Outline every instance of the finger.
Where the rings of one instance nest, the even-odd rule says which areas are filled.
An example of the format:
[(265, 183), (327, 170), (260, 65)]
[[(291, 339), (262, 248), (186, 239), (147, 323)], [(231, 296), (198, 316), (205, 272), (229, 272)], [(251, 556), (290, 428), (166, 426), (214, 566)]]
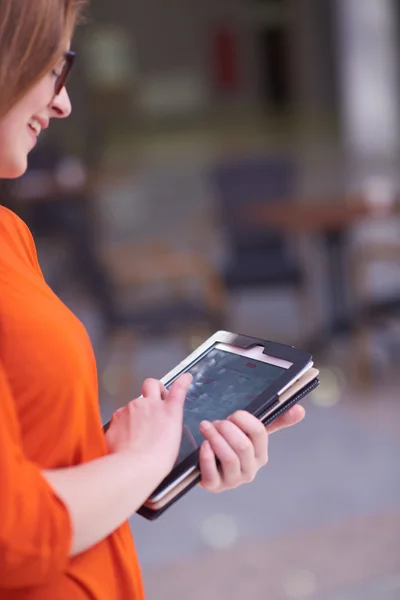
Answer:
[(187, 392), (193, 380), (193, 376), (189, 373), (185, 373), (174, 381), (170, 388), (169, 392), (165, 400), (166, 404), (168, 404), (172, 409), (176, 409), (183, 410), (183, 406), (185, 401)]
[[(249, 482), (253, 480), (259, 466), (257, 459), (256, 461), (255, 449), (251, 439), (241, 428), (229, 420), (219, 421), (214, 423), (215, 426), (220, 433), (239, 458), (241, 474), (241, 482)], [(267, 436), (264, 428), (264, 436), (267, 438)]]
[(159, 380), (151, 378), (147, 378), (143, 383), (142, 388), (142, 393), (145, 398), (151, 397), (161, 397), (162, 384)]
[(236, 425), (250, 440), (254, 450), (255, 457), (259, 465), (265, 465), (268, 460), (268, 434), (262, 422), (250, 413), (246, 411), (238, 411), (229, 418), (229, 421)]
[(202, 443), (200, 448), (199, 461), (201, 476), (201, 486), (208, 491), (216, 491), (222, 487), (221, 476), (218, 469), (215, 455), (208, 441), (207, 440)]
[(284, 428), (290, 427), (298, 423), (304, 419), (306, 413), (304, 408), (300, 405), (295, 405), (288, 410), (279, 417), (272, 423), (267, 427), (268, 434), (274, 433)]
[(118, 419), (125, 408), (125, 406), (122, 406), (115, 410), (112, 416), (112, 419)]
[(166, 400), (168, 396), (169, 392), (167, 388), (166, 388), (164, 384), (161, 384), (161, 396), (162, 400)]
[(216, 457), (220, 462), (220, 469), (223, 482), (230, 487), (237, 485), (241, 475), (241, 470), (239, 457), (213, 424), (207, 421), (203, 421), (200, 425), (200, 431), (208, 441)]

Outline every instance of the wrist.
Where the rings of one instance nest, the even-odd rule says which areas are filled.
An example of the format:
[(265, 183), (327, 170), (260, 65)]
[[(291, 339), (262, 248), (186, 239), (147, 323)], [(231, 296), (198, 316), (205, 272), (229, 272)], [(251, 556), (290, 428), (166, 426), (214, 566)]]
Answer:
[(140, 451), (136, 449), (127, 448), (116, 452), (119, 456), (129, 477), (136, 484), (139, 473), (141, 481), (146, 481), (151, 493), (171, 471), (174, 463), (169, 460), (166, 460), (164, 456), (159, 456), (154, 453)]

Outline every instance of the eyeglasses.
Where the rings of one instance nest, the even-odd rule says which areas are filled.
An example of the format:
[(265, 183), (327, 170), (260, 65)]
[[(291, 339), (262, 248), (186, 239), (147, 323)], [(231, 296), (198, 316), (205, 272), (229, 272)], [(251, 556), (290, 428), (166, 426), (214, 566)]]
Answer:
[(67, 80), (69, 76), (75, 60), (76, 54), (75, 52), (70, 51), (65, 53), (64, 58), (64, 64), (61, 72), (57, 77), (55, 85), (55, 96), (58, 96), (66, 84)]

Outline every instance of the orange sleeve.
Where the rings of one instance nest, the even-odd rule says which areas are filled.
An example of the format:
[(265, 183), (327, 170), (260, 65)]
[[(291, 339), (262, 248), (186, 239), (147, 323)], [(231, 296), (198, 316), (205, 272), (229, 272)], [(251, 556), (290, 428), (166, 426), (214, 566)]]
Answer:
[(4, 367), (0, 361), (0, 580), (2, 588), (18, 588), (41, 585), (60, 575), (66, 568), (69, 555), (72, 535), (70, 519), (66, 508), (43, 477), (39, 467), (25, 458), (21, 444), (18, 421), (13, 400)]

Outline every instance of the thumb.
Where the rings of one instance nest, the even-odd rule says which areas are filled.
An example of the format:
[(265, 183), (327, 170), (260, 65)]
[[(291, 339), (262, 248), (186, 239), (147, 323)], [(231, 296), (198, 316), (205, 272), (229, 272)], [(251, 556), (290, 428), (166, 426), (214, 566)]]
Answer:
[(193, 376), (189, 373), (185, 373), (176, 380), (172, 384), (167, 397), (165, 400), (166, 404), (170, 406), (172, 410), (176, 410), (183, 411), (184, 404), (188, 390), (193, 380)]

